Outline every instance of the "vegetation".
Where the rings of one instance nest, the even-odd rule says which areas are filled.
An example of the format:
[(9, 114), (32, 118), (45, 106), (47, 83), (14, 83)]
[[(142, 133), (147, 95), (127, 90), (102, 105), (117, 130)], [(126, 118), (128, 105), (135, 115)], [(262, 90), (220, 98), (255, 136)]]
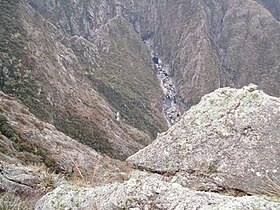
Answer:
[(54, 190), (56, 186), (60, 181), (64, 180), (64, 177), (60, 175), (55, 173), (56, 172), (50, 173), (46, 171), (44, 171), (43, 174), (43, 178), (39, 184), (39, 188), (43, 191), (49, 192), (50, 191)]
[(0, 210), (27, 210), (31, 209), (27, 207), (27, 201), (18, 196), (12, 193), (2, 193), (4, 194), (0, 194)]
[(108, 155), (115, 157), (114, 154), (113, 149), (108, 140), (104, 138), (105, 134), (101, 132), (96, 123), (96, 122), (89, 121), (91, 122), (86, 121), (78, 115), (75, 115), (75, 111), (69, 107), (68, 106), (67, 111), (60, 110), (55, 111), (55, 120), (54, 124), (58, 130), (60, 130), (66, 133), (73, 139), (77, 139), (82, 143), (89, 146), (97, 151), (101, 153), (105, 153)]
[(260, 194), (266, 194), (270, 200), (274, 200), (275, 201), (280, 202), (280, 182), (276, 177), (267, 174), (266, 176), (267, 182), (267, 189), (261, 189), (259, 190)]
[(14, 0), (12, 1), (8, 0), (0, 0), (0, 20), (1, 18), (0, 27), (0, 87), (3, 91), (5, 89), (4, 87), (5, 83), (9, 80), (18, 78), (20, 73), (21, 63), (21, 58), (23, 51), (26, 37), (26, 33), (21, 25), (20, 20), (18, 9), (19, 0)]
[[(142, 43), (141, 37), (136, 36), (134, 31), (123, 19), (117, 19), (110, 22), (110, 33), (103, 34), (105, 39), (111, 40), (110, 51), (106, 54), (104, 59), (95, 66), (88, 66), (84, 67), (91, 73), (87, 75), (91, 81), (94, 88), (106, 98), (110, 105), (120, 112), (121, 117), (125, 120), (126, 123), (143, 131), (149, 134), (152, 138), (156, 137), (157, 133), (162, 131), (165, 123), (156, 118), (154, 108), (151, 107), (151, 100), (156, 100), (161, 92), (160, 88), (154, 72), (153, 72), (148, 51)], [(87, 63), (89, 62), (83, 61), (80, 63)]]
[(24, 102), (27, 106), (35, 106), (38, 102), (34, 99), (36, 96), (38, 88), (34, 80), (30, 74), (27, 78), (27, 72), (32, 71), (35, 67), (34, 60), (30, 57), (26, 55), (24, 49), (27, 39), (27, 33), (24, 29), (21, 22), (21, 18), (20, 14), (19, 7), (20, 0), (0, 0), (0, 44), (0, 89), (4, 92), (15, 96)]
[(12, 143), (14, 148), (19, 152), (23, 152), (26, 154), (26, 158), (22, 157), (25, 163), (32, 163), (34, 160), (27, 155), (28, 153), (31, 155), (39, 156), (41, 160), (45, 165), (53, 170), (54, 170), (58, 171), (59, 169), (54, 161), (48, 157), (48, 154), (46, 150), (37, 146), (36, 144), (32, 143), (22, 136), (15, 130), (12, 127), (8, 122), (7, 118), (1, 114), (0, 115), (0, 133), (9, 139), (10, 139)]
[(106, 84), (102, 81), (91, 78), (94, 82), (96, 88), (99, 93), (103, 94), (103, 95), (113, 107), (121, 113), (122, 118), (132, 126), (136, 127), (140, 130), (145, 131), (151, 134), (155, 138), (157, 134), (160, 130), (160, 126), (155, 123), (156, 122), (151, 122), (153, 112), (149, 106), (145, 107), (145, 103), (149, 103), (143, 98), (138, 98), (131, 99), (127, 96), (118, 92), (109, 85), (111, 84)]

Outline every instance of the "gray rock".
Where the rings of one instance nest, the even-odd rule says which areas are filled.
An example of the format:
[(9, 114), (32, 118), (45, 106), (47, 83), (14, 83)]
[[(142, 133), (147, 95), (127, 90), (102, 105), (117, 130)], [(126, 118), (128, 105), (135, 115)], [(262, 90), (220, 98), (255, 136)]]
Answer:
[(183, 187), (176, 183), (170, 183), (166, 181), (164, 176), (136, 171), (128, 181), (119, 184), (117, 183), (101, 187), (93, 188), (79, 188), (74, 186), (64, 185), (56, 189), (39, 200), (35, 206), (35, 210), (69, 209), (75, 210), (92, 209), (104, 210), (125, 209), (136, 210), (145, 209), (155, 209), (182, 210), (186, 209), (223, 210), (230, 210), (234, 209), (239, 210), (247, 209), (250, 210), (257, 209), (261, 210), (276, 209), (280, 209), (280, 203), (269, 202), (262, 198), (252, 196), (238, 197), (234, 197), (204, 192), (197, 192)]
[(166, 132), (159, 135), (155, 142), (148, 146), (126, 160), (137, 168), (144, 169), (155, 172), (175, 175), (174, 179), (183, 184), (190, 187), (206, 190), (229, 189), (235, 189), (251, 194), (279, 194), (280, 165), (280, 99), (269, 96), (261, 91), (257, 90), (255, 85), (251, 85), (241, 89), (223, 88), (203, 97), (200, 103), (193, 107), (182, 116), (181, 120)]
[(42, 174), (41, 174), (33, 168), (24, 166), (22, 165), (8, 164), (1, 162), (0, 165), (0, 190), (11, 192), (20, 193), (28, 193), (26, 194), (34, 193), (37, 189), (38, 191), (38, 185), (43, 178)]

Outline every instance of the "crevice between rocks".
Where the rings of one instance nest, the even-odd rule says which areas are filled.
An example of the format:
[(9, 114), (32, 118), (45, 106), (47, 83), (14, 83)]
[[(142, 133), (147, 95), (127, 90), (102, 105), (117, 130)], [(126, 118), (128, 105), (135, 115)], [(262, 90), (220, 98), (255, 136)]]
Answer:
[[(133, 165), (132, 167), (138, 170), (154, 174), (157, 174), (169, 179), (173, 178), (179, 173), (184, 173), (195, 178), (199, 179), (199, 177), (209, 177), (209, 174), (207, 174), (200, 170), (191, 170), (193, 169), (185, 170), (163, 171), (155, 170), (148, 167), (142, 166)], [(204, 190), (206, 189), (195, 189), (193, 186), (187, 187), (193, 190), (203, 192), (210, 192), (219, 194), (223, 195), (227, 195), (235, 197), (251, 196), (253, 195), (242, 190), (237, 188), (233, 188), (225, 186), (222, 186), (217, 183), (213, 181), (212, 183), (216, 185), (216, 190), (214, 189)], [(187, 186), (181, 185), (185, 188)], [(184, 177), (187, 179), (186, 175)], [(168, 180), (166, 181), (169, 182)]]

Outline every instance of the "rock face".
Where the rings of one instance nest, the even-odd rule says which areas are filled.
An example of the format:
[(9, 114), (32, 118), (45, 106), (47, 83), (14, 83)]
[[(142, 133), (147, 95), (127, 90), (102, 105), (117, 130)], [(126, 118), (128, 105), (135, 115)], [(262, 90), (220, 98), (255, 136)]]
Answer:
[(127, 159), (137, 168), (159, 173), (171, 175), (180, 183), (184, 185), (195, 189), (215, 191), (221, 191), (225, 189), (232, 189), (250, 194), (277, 194), (277, 190), (279, 186), (280, 172), (279, 164), (280, 152), (280, 99), (273, 97), (267, 95), (261, 91), (257, 90), (255, 85), (251, 85), (241, 89), (223, 88), (219, 89), (208, 95), (204, 96), (199, 104), (193, 107), (183, 115), (180, 121), (169, 129), (166, 133), (160, 134), (156, 140), (150, 145)]
[(125, 173), (130, 170), (125, 163), (103, 156), (102, 156), (92, 149), (82, 144), (60, 132), (52, 125), (42, 122), (29, 112), (27, 108), (17, 102), (12, 98), (0, 92), (0, 159), (6, 163), (39, 164), (43, 164), (52, 170), (69, 176), (77, 176), (88, 180), (98, 184), (105, 183), (112, 180), (121, 180), (125, 177)]
[[(178, 91), (181, 97), (181, 105), (183, 110), (187, 109), (192, 105), (198, 103), (201, 97), (210, 92), (220, 87), (229, 86), (239, 88), (250, 83), (254, 83), (267, 93), (276, 96), (280, 96), (279, 87), (279, 65), (280, 45), (279, 0), (246, 0), (242, 1), (236, 0), (176, 0), (174, 1), (138, 1), (125, 5), (125, 11), (130, 11), (131, 21), (134, 25), (137, 31), (144, 37), (150, 37), (152, 47), (163, 59), (164, 63), (170, 64)], [(126, 17), (130, 17), (127, 13)]]
[(8, 164), (0, 163), (1, 170), (0, 175), (0, 190), (3, 191), (7, 191), (11, 192), (22, 193), (31, 194), (35, 192), (37, 187), (42, 179), (43, 176), (37, 171), (33, 170), (30, 168), (23, 166), (19, 166), (12, 164)]
[(140, 172), (134, 172), (131, 179), (121, 184), (114, 184), (96, 188), (78, 188), (74, 186), (64, 185), (58, 188), (38, 201), (34, 210), (66, 209), (81, 209), (79, 210), (94, 209), (99, 210), (108, 209), (112, 210), (123, 209), (127, 210), (132, 209), (138, 210), (143, 209), (157, 209), (180, 210), (186, 209), (217, 210), (230, 210), (235, 209), (239, 210), (246, 209), (258, 209), (263, 210), (280, 208), (280, 204), (267, 201), (262, 198), (252, 196), (248, 196), (237, 198), (228, 196), (220, 195), (214, 193), (198, 192), (185, 188), (178, 184), (174, 183), (170, 183), (165, 180), (163, 176), (157, 175), (152, 175)]

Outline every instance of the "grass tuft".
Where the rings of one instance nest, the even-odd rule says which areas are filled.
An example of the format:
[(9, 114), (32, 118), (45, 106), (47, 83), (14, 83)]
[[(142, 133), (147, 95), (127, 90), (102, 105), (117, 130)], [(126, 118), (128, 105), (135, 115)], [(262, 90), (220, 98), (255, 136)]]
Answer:
[(29, 210), (28, 206), (27, 208), (27, 203), (25, 199), (23, 199), (20, 197), (12, 193), (7, 193), (0, 194), (0, 210)]

